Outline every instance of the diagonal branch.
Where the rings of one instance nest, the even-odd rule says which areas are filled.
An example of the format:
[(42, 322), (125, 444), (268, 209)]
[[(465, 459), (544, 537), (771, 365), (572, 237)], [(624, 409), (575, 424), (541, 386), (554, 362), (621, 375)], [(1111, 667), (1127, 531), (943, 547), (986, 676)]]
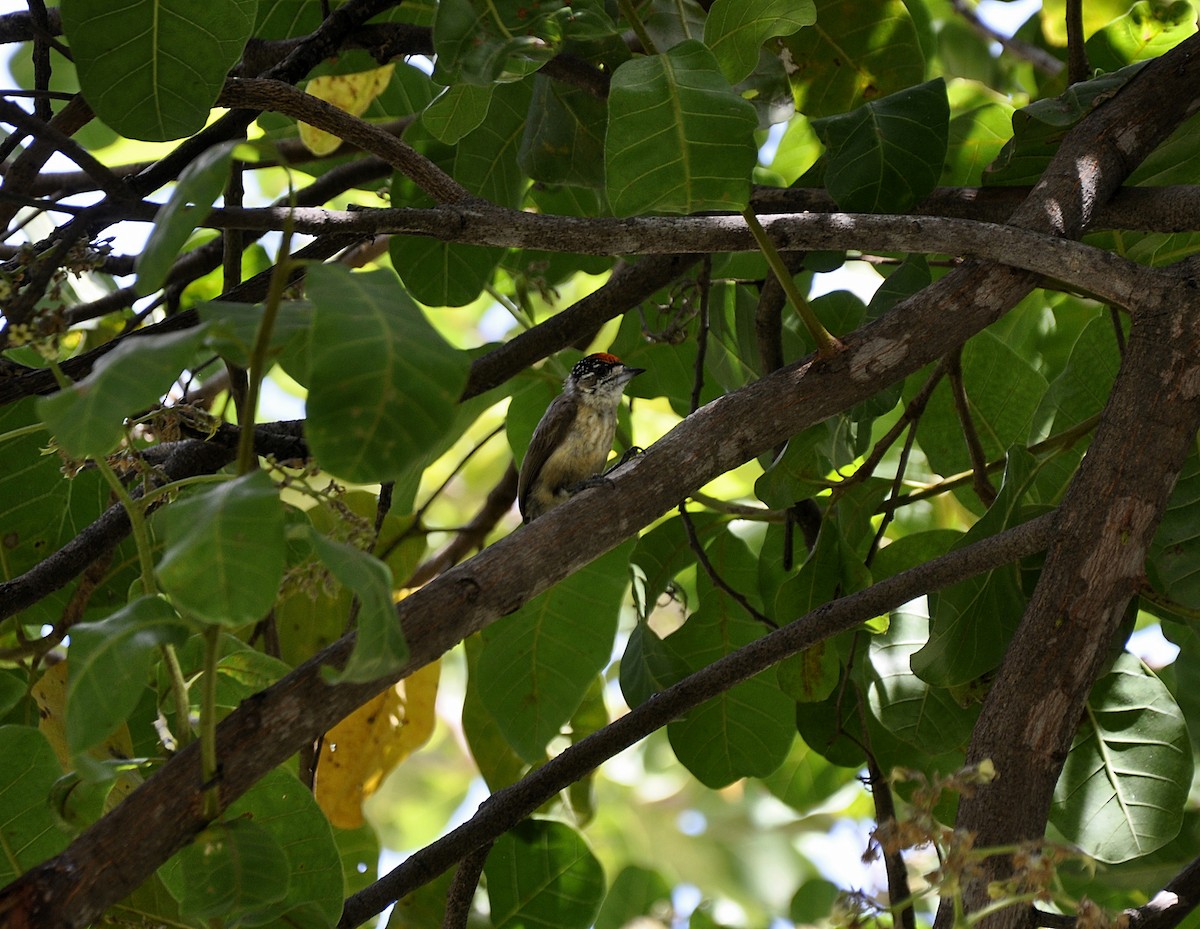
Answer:
[(692, 674), (566, 750), (513, 785), (491, 795), (469, 821), (413, 855), (378, 882), (347, 899), (339, 929), (356, 927), (391, 903), (433, 879), (475, 849), (507, 831), (575, 781), (581, 779), (611, 757), (709, 699), (790, 656), (829, 637), (851, 629), (874, 616), (885, 614), (918, 596), (1042, 550), (1054, 533), (1055, 513), (1048, 513), (1034, 520), (886, 579), (868, 588), (822, 606)]

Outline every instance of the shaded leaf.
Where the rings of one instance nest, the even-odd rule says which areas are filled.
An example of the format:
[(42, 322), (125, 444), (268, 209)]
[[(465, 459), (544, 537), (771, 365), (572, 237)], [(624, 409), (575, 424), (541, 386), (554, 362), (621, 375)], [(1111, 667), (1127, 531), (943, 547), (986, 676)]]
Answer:
[(264, 617), (275, 601), (285, 562), (283, 507), (276, 487), (264, 472), (258, 471), (209, 488), (177, 502), (161, 511), (154, 521), (164, 527), (166, 548), (156, 571), (162, 587), (185, 615), (192, 615), (205, 622), (233, 626), (255, 622)]
[(749, 75), (757, 63), (761, 46), (770, 37), (789, 35), (816, 22), (816, 8), (811, 0), (716, 0), (709, 9), (704, 28), (704, 42), (711, 49), (727, 79), (732, 83), (740, 81)]
[(123, 437), (123, 424), (126, 417), (156, 403), (192, 360), (205, 335), (203, 328), (193, 328), (181, 332), (127, 339), (100, 360), (83, 380), (37, 402), (38, 413), (54, 434), (59, 445), (74, 458), (102, 457), (110, 452)]
[(497, 839), (488, 856), (484, 869), (493, 926), (497, 929), (513, 929), (534, 925), (554, 926), (560, 929), (585, 929), (595, 918), (604, 895), (605, 883), (603, 869), (579, 833), (562, 823), (540, 820), (527, 820)]
[(456, 402), (466, 379), (467, 359), (436, 332), (390, 271), (380, 270), (353, 274), (338, 265), (323, 265), (310, 270), (306, 287), (316, 309), (310, 344), (310, 386), (306, 435), (314, 454), (326, 469), (348, 480), (366, 483), (399, 478), (410, 464), (423, 458), (454, 421)]
[(47, 799), (53, 785), (62, 774), (62, 769), (46, 738), (36, 728), (8, 725), (0, 727), (0, 848), (0, 881), (7, 883), (38, 863), (59, 852), (67, 845), (69, 836), (58, 828)]
[(166, 601), (158, 597), (141, 597), (102, 621), (72, 626), (69, 658), (67, 736), (68, 748), (73, 755), (104, 739), (113, 729), (126, 721), (149, 684), (149, 671), (155, 649), (166, 644), (182, 644), (190, 628)]
[(190, 135), (203, 127), (223, 85), (227, 71), (237, 62), (254, 24), (257, 0), (207, 0), (203, 4), (182, 0), (137, 0), (117, 6), (104, 0), (67, 0), (62, 4), (63, 26), (77, 66), (84, 95), (96, 115), (120, 134), (133, 139), (164, 141)]
[(870, 102), (847, 114), (814, 120), (813, 128), (827, 149), (826, 185), (841, 209), (853, 212), (904, 212), (931, 193), (941, 176), (947, 147), (949, 111), (945, 82), (940, 78)]
[(1112, 670), (1095, 684), (1088, 700), (1086, 712), (1057, 785), (1050, 820), (1069, 840), (1100, 861), (1114, 863), (1141, 857), (1164, 845), (1178, 833), (1193, 771), (1193, 755), (1183, 714), (1165, 686), (1137, 657), (1122, 653)]

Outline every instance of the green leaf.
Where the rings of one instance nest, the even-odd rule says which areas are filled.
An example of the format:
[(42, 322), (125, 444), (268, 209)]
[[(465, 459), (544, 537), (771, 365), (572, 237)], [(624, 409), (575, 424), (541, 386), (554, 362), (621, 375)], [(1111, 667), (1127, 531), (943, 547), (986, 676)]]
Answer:
[(122, 438), (125, 417), (155, 404), (193, 359), (205, 334), (202, 327), (180, 332), (126, 339), (98, 362), (86, 378), (38, 402), (38, 412), (65, 452), (77, 458), (106, 456)]
[[(289, 862), (282, 846), (267, 829), (250, 819), (240, 818), (211, 825), (178, 854), (178, 863), (173, 871), (169, 865), (159, 872), (179, 901), (182, 914), (186, 917), (203, 920), (221, 918), (226, 926), (240, 926), (244, 919), (274, 907), (286, 898), (290, 888)], [(253, 925), (255, 921), (249, 918), (247, 925)]]
[(283, 507), (276, 487), (264, 472), (256, 472), (209, 488), (168, 506), (157, 519), (165, 529), (166, 549), (157, 570), (159, 582), (182, 612), (208, 623), (237, 626), (259, 621), (274, 604), (285, 563)]
[(1183, 466), (1149, 550), (1147, 560), (1147, 571), (1154, 585), (1174, 602), (1188, 609), (1200, 609), (1200, 521), (1196, 520), (1197, 507), (1200, 502), (1200, 460), (1194, 448)]
[[(473, 635), (464, 640), (464, 651), (466, 656), (468, 676), (461, 715), (463, 734), (479, 772), (490, 790), (494, 792), (516, 782), (529, 768), (508, 742), (498, 724), (496, 718), (486, 705), (480, 691), (478, 666), (483, 647), (481, 636)], [(544, 762), (544, 754), (537, 762)]]
[(338, 265), (321, 265), (310, 270), (306, 289), (316, 308), (310, 344), (310, 388), (306, 434), (313, 452), (324, 468), (347, 480), (366, 483), (399, 478), (408, 466), (421, 459), (453, 424), (458, 397), (466, 380), (468, 357), (449, 346), (429, 323), (389, 270), (352, 273)]
[[(1025, 602), (1016, 565), (1006, 565), (928, 595), (931, 629), (928, 642), (911, 656), (911, 670), (923, 680), (935, 686), (948, 687), (965, 684), (997, 666), (1024, 612)], [(1019, 523), (1022, 500), (1036, 474), (1034, 459), (1022, 448), (1012, 448), (1009, 453), (1003, 484), (994, 503), (953, 548), (963, 548)]]
[(622, 869), (613, 882), (596, 918), (595, 929), (621, 929), (632, 924), (640, 917), (647, 917), (661, 924), (665, 924), (672, 910), (671, 886), (658, 871), (633, 865), (629, 865)]
[(605, 880), (602, 867), (579, 833), (562, 823), (540, 820), (528, 820), (498, 838), (488, 856), (484, 868), (493, 928), (500, 929), (551, 925), (559, 929), (583, 929), (591, 925), (599, 910), (605, 892)]
[[(925, 78), (924, 58), (919, 45), (916, 30), (906, 5), (898, 0), (816, 0), (816, 24), (781, 40), (790, 55), (790, 75), (798, 111), (811, 119), (846, 112), (860, 105), (917, 84)], [(885, 43), (878, 39), (883, 35), (889, 36)]]
[[(985, 331), (967, 342), (962, 351), (962, 375), (969, 410), (987, 461), (1000, 457), (1010, 445), (1028, 440), (1035, 412), (1048, 388), (1045, 378), (1020, 355), (990, 331)], [(934, 391), (918, 426), (918, 441), (934, 472), (950, 476), (970, 469), (972, 464), (948, 382), (945, 378)], [(906, 398), (918, 389), (918, 382), (914, 381), (904, 389)]]
[(68, 748), (74, 755), (101, 741), (129, 717), (150, 683), (149, 672), (155, 648), (167, 644), (179, 645), (186, 639), (189, 627), (164, 599), (148, 596), (139, 598), (103, 621), (72, 625), (69, 657), (67, 735)]
[(949, 107), (944, 80), (939, 78), (868, 103), (847, 114), (814, 120), (813, 129), (827, 148), (826, 182), (829, 192), (841, 209), (853, 212), (904, 212), (931, 192), (941, 176), (947, 148)]
[(1192, 3), (1182, 0), (1171, 2), (1138, 0), (1124, 14), (1111, 21), (1088, 39), (1085, 45), (1089, 67), (1104, 71), (1115, 71), (1131, 63), (1157, 58), (1196, 32), (1196, 11)]
[(1041, 99), (1015, 112), (1012, 118), (1013, 136), (1005, 145), (994, 163), (983, 173), (983, 181), (990, 185), (1012, 185), (1034, 183), (1046, 168), (1062, 140), (1073, 127), (1099, 105), (1113, 96), (1143, 65), (1136, 64), (1110, 74), (1102, 74), (1090, 80), (1074, 84), (1058, 97)]
[(237, 62), (252, 31), (257, 9), (257, 0), (207, 0), (203, 4), (184, 0), (138, 0), (118, 6), (103, 0), (64, 0), (62, 7), (63, 29), (72, 51), (84, 96), (97, 116), (124, 137), (163, 142), (191, 135), (203, 127), (221, 90), (228, 70)]
[(630, 633), (620, 664), (619, 678), (623, 696), (630, 707), (638, 706), (687, 675), (688, 669), (683, 662), (646, 622), (639, 622)]
[(23, 679), (11, 671), (0, 671), (0, 718), (5, 716), (25, 698), (27, 691), (27, 686)]
[(753, 71), (758, 61), (760, 49), (765, 41), (772, 37), (789, 35), (816, 22), (816, 8), (812, 0), (716, 0), (710, 8), (704, 27), (704, 42), (710, 48), (730, 84), (740, 82)]
[(690, 213), (706, 210), (741, 210), (748, 202), (751, 172), (758, 156), (753, 134), (758, 124), (753, 106), (740, 97), (721, 73), (713, 54), (700, 43), (689, 39), (664, 54), (634, 59), (621, 65), (613, 75), (609, 99), (609, 124), (605, 147), (608, 198), (615, 215), (631, 215), (650, 211)]
[(262, 925), (278, 919), (294, 929), (327, 929), (336, 923), (341, 913), (344, 883), (341, 858), (332, 829), (313, 796), (294, 775), (278, 767), (270, 772), (230, 806), (224, 817), (229, 821), (246, 818), (261, 827), (279, 844), (286, 858), (291, 879), (287, 883), (287, 893), (280, 899), (246, 913), (242, 920), (249, 925)]
[(448, 145), (454, 145), (483, 122), (487, 115), (495, 85), (458, 84), (450, 87), (432, 101), (422, 113), (421, 119), (425, 126), (436, 139)]
[(1122, 653), (1111, 671), (1097, 682), (1088, 699), (1086, 712), (1057, 785), (1049, 820), (1071, 841), (1102, 862), (1115, 863), (1143, 857), (1168, 842), (1178, 834), (1193, 773), (1193, 754), (1183, 714), (1163, 683), (1137, 657)]
[[(242, 367), (249, 367), (251, 355), (264, 312), (262, 304), (231, 303), (220, 301), (203, 303), (197, 308), (203, 322), (211, 323), (206, 343), (227, 360)], [(281, 305), (271, 332), (268, 348), (268, 360), (288, 349), (306, 346), (308, 333), (312, 326), (313, 308), (307, 301), (291, 300)]]
[(949, 122), (946, 161), (940, 184), (957, 186), (977, 186), (981, 184), (984, 171), (997, 159), (1004, 145), (1010, 139), (1013, 108), (1006, 103), (991, 102), (955, 116)]
[(604, 668), (610, 658), (627, 577), (626, 570), (633, 544), (627, 542), (557, 584), (483, 632), (484, 647), (478, 665), (480, 695), (513, 749), (528, 763), (537, 763), (544, 757), (546, 744), (557, 734), (579, 706), (593, 678)]
[(872, 637), (868, 649), (868, 666), (864, 671), (868, 682), (867, 695), (869, 708), (880, 724), (897, 737), (915, 746), (927, 755), (935, 755), (964, 748), (969, 738), (978, 707), (966, 710), (959, 705), (948, 690), (930, 685), (916, 676), (910, 667), (910, 659), (928, 639), (929, 622), (924, 616), (902, 611), (891, 614), (888, 632)]
[(228, 142), (205, 150), (183, 170), (167, 202), (157, 212), (153, 229), (145, 246), (136, 263), (137, 277), (136, 290), (141, 297), (150, 294), (162, 287), (172, 266), (195, 228), (207, 218), (215, 201), (220, 197), (228, 179), (235, 142)]
[(68, 843), (69, 836), (58, 828), (47, 799), (54, 784), (62, 774), (62, 769), (45, 736), (35, 728), (23, 726), (0, 726), (0, 882), (7, 884), (28, 869), (61, 851)]
[(310, 530), (309, 537), (321, 562), (328, 568), (335, 579), (354, 592), (361, 604), (357, 620), (357, 635), (353, 650), (344, 669), (332, 679), (337, 682), (363, 682), (377, 679), (399, 671), (408, 658), (408, 650), (392, 599), (393, 580), (391, 571), (387, 564), (370, 554), (352, 546), (326, 537), (315, 530)]
[[(763, 672), (709, 700), (668, 725), (668, 737), (678, 760), (706, 786), (716, 790), (746, 776), (764, 777), (784, 762), (793, 740), (795, 704), (775, 686), (773, 673)], [(683, 627), (665, 640), (692, 673), (762, 636), (764, 629), (758, 623), (723, 610), (721, 604), (710, 606), (710, 599), (688, 618)]]
[(561, 184), (599, 188), (604, 187), (604, 139), (607, 120), (607, 104), (582, 90), (538, 74), (533, 79), (534, 91), (521, 141), (517, 164), (532, 180), (548, 184)]

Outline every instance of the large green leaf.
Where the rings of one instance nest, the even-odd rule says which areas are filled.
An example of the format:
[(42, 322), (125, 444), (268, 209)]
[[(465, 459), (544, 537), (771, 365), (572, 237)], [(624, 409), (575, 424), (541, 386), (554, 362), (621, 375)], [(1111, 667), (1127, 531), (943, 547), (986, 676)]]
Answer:
[(1111, 671), (1093, 687), (1084, 716), (1056, 788), (1050, 819), (1066, 838), (1100, 861), (1114, 863), (1139, 858), (1166, 844), (1178, 833), (1193, 774), (1193, 754), (1184, 717), (1165, 685), (1137, 657), (1122, 653)]
[(101, 741), (128, 718), (149, 685), (149, 672), (154, 650), (164, 644), (182, 644), (190, 628), (166, 601), (158, 597), (141, 597), (102, 621), (75, 625), (71, 628), (70, 663), (68, 688), (67, 742), (73, 755)]
[(609, 202), (617, 216), (652, 211), (690, 213), (705, 210), (741, 210), (747, 202), (758, 149), (752, 137), (758, 122), (753, 106), (741, 98), (728, 83), (711, 52), (699, 42), (690, 39), (662, 54), (634, 59), (621, 65), (613, 75), (609, 98), (609, 126), (605, 144), (606, 177)]
[(945, 83), (940, 78), (870, 102), (849, 113), (813, 120), (813, 129), (827, 148), (826, 184), (829, 192), (841, 209), (853, 212), (904, 212), (931, 192), (941, 176), (947, 147), (949, 112)]
[(905, 4), (899, 0), (816, 0), (817, 23), (782, 40), (790, 55), (790, 75), (798, 111), (811, 118), (837, 114), (918, 83), (925, 78), (924, 60), (912, 19)]
[(458, 84), (447, 88), (425, 108), (421, 116), (422, 123), (435, 138), (448, 145), (454, 145), (483, 122), (487, 115), (495, 85)]
[(625, 543), (549, 589), (508, 617), (483, 631), (484, 647), (477, 666), (480, 695), (514, 750), (530, 764), (542, 760), (547, 742), (557, 735), (580, 704), (594, 676), (602, 670), (610, 658), (620, 608), (627, 581), (626, 569), (633, 543)]
[(100, 119), (128, 138), (163, 141), (190, 135), (203, 127), (230, 68), (237, 62), (253, 29), (258, 0), (207, 0), (203, 4), (184, 0), (137, 0), (119, 5), (103, 0), (64, 0), (62, 7), (63, 28), (71, 48), (85, 98)]
[(534, 93), (530, 104), (519, 153), (519, 165), (532, 180), (548, 184), (562, 184), (600, 188), (604, 187), (604, 141), (607, 117), (607, 110), (604, 102), (578, 88), (537, 75), (533, 80)]
[(392, 599), (393, 580), (391, 570), (385, 562), (362, 550), (327, 537), (314, 530), (308, 535), (320, 560), (340, 583), (354, 592), (360, 604), (357, 620), (355, 645), (344, 669), (335, 679), (339, 682), (359, 682), (377, 679), (400, 670), (408, 656), (408, 650)]
[[(1035, 413), (1048, 387), (1044, 377), (1003, 341), (988, 330), (965, 343), (962, 353), (962, 376), (969, 410), (985, 456), (989, 461), (1000, 457), (1010, 445), (1027, 441)], [(971, 469), (972, 463), (947, 379), (943, 379), (931, 396), (918, 427), (918, 441), (934, 472), (947, 476)], [(920, 386), (915, 382), (905, 388), (906, 398)]]
[(209, 623), (237, 626), (260, 621), (274, 604), (285, 563), (283, 507), (276, 487), (264, 472), (258, 471), (208, 489), (167, 506), (156, 519), (164, 525), (166, 549), (157, 570), (159, 582), (181, 611)]
[(604, 897), (605, 881), (603, 869), (580, 834), (563, 823), (541, 820), (528, 820), (496, 839), (484, 867), (492, 924), (495, 929), (523, 929), (540, 926), (562, 929), (584, 929), (593, 923)]
[(310, 344), (310, 388), (306, 434), (312, 451), (324, 468), (348, 480), (366, 483), (398, 478), (450, 429), (454, 421), (456, 403), (466, 378), (468, 357), (454, 349), (435, 331), (390, 271), (382, 270), (353, 274), (339, 266), (323, 265), (310, 270), (307, 289), (316, 309)]
[(252, 925), (257, 923), (255, 915), (278, 908), (288, 895), (290, 888), (289, 861), (279, 841), (265, 828), (252, 819), (244, 817), (212, 824), (158, 872), (179, 903), (184, 916), (202, 920), (221, 918), (225, 926)]
[(1138, 0), (1121, 16), (1111, 21), (1086, 41), (1087, 60), (1091, 68), (1106, 71), (1115, 71), (1129, 64), (1158, 57), (1197, 31), (1195, 7), (1187, 0), (1176, 0), (1169, 2)]
[(913, 674), (910, 665), (911, 656), (927, 641), (929, 622), (924, 616), (901, 611), (892, 614), (887, 633), (871, 637), (867, 656), (868, 666), (862, 670), (868, 681), (867, 694), (869, 710), (896, 737), (912, 744), (928, 755), (935, 755), (966, 747), (978, 706), (969, 711), (960, 706), (948, 690), (930, 685)]
[(948, 186), (977, 186), (981, 183), (984, 170), (997, 159), (1004, 145), (1011, 136), (1012, 107), (1006, 103), (989, 102), (968, 111), (955, 115), (949, 123), (946, 161), (942, 174), (941, 183)]
[(727, 79), (734, 84), (747, 77), (754, 69), (758, 61), (761, 45), (769, 38), (788, 35), (816, 22), (816, 11), (813, 0), (716, 0), (709, 10), (704, 29), (704, 42), (711, 49)]
[(31, 727), (10, 725), (0, 727), (0, 881), (6, 884), (30, 868), (62, 850), (67, 844), (69, 836), (58, 827), (47, 799), (53, 785), (62, 774), (62, 769), (48, 741), (40, 731)]
[(206, 334), (202, 327), (180, 332), (126, 339), (98, 362), (86, 378), (38, 402), (38, 411), (62, 448), (73, 457), (102, 457), (110, 452), (122, 438), (124, 418), (158, 401), (193, 358)]
[(1170, 498), (1147, 556), (1147, 572), (1153, 584), (1175, 603), (1191, 610), (1200, 609), (1200, 521), (1196, 516), (1200, 502), (1200, 458), (1194, 449), (1186, 460)]
[(161, 287), (192, 232), (207, 216), (228, 181), (234, 142), (208, 148), (184, 169), (167, 202), (158, 210), (152, 232), (137, 260), (137, 292), (143, 296), (152, 293)]
[(605, 13), (603, 4), (597, 0), (552, 0), (531, 4), (522, 0), (442, 0), (437, 5), (433, 34), (439, 76), (446, 84), (459, 79), (478, 84), (487, 84), (497, 80), (510, 81), (536, 70), (552, 57), (565, 39), (597, 37), (615, 32), (615, 26)]
[[(745, 776), (766, 777), (785, 760), (794, 736), (794, 703), (774, 684), (774, 675), (769, 672), (757, 675), (702, 704), (668, 726), (668, 737), (678, 760), (704, 784), (715, 790)], [(687, 619), (683, 627), (665, 640), (689, 671), (695, 672), (760, 637), (766, 630), (718, 598), (711, 598)]]

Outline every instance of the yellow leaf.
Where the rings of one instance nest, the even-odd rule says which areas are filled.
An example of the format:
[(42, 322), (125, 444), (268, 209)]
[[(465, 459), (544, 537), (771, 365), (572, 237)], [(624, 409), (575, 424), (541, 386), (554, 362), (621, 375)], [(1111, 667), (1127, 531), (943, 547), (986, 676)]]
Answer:
[[(70, 773), (74, 768), (66, 737), (67, 691), (69, 663), (64, 660), (48, 667), (31, 691), (39, 712), (39, 728), (50, 744), (64, 771)], [(131, 735), (127, 724), (123, 723), (101, 743), (88, 750), (88, 754), (100, 760), (130, 758), (133, 752)], [(143, 779), (137, 770), (129, 770), (118, 775), (104, 806), (105, 813), (140, 785)]]
[[(394, 63), (376, 69), (351, 74), (318, 76), (307, 83), (306, 92), (355, 116), (360, 116), (387, 86), (394, 70)], [(332, 154), (340, 145), (342, 140), (337, 136), (300, 121), (299, 130), (301, 141), (316, 156)]]
[(314, 788), (315, 799), (331, 823), (339, 828), (352, 829), (363, 825), (362, 803), (376, 791), (388, 773), (430, 738), (435, 722), (435, 703), (440, 672), (440, 662), (433, 662), (365, 704), (326, 733), (321, 749)]

